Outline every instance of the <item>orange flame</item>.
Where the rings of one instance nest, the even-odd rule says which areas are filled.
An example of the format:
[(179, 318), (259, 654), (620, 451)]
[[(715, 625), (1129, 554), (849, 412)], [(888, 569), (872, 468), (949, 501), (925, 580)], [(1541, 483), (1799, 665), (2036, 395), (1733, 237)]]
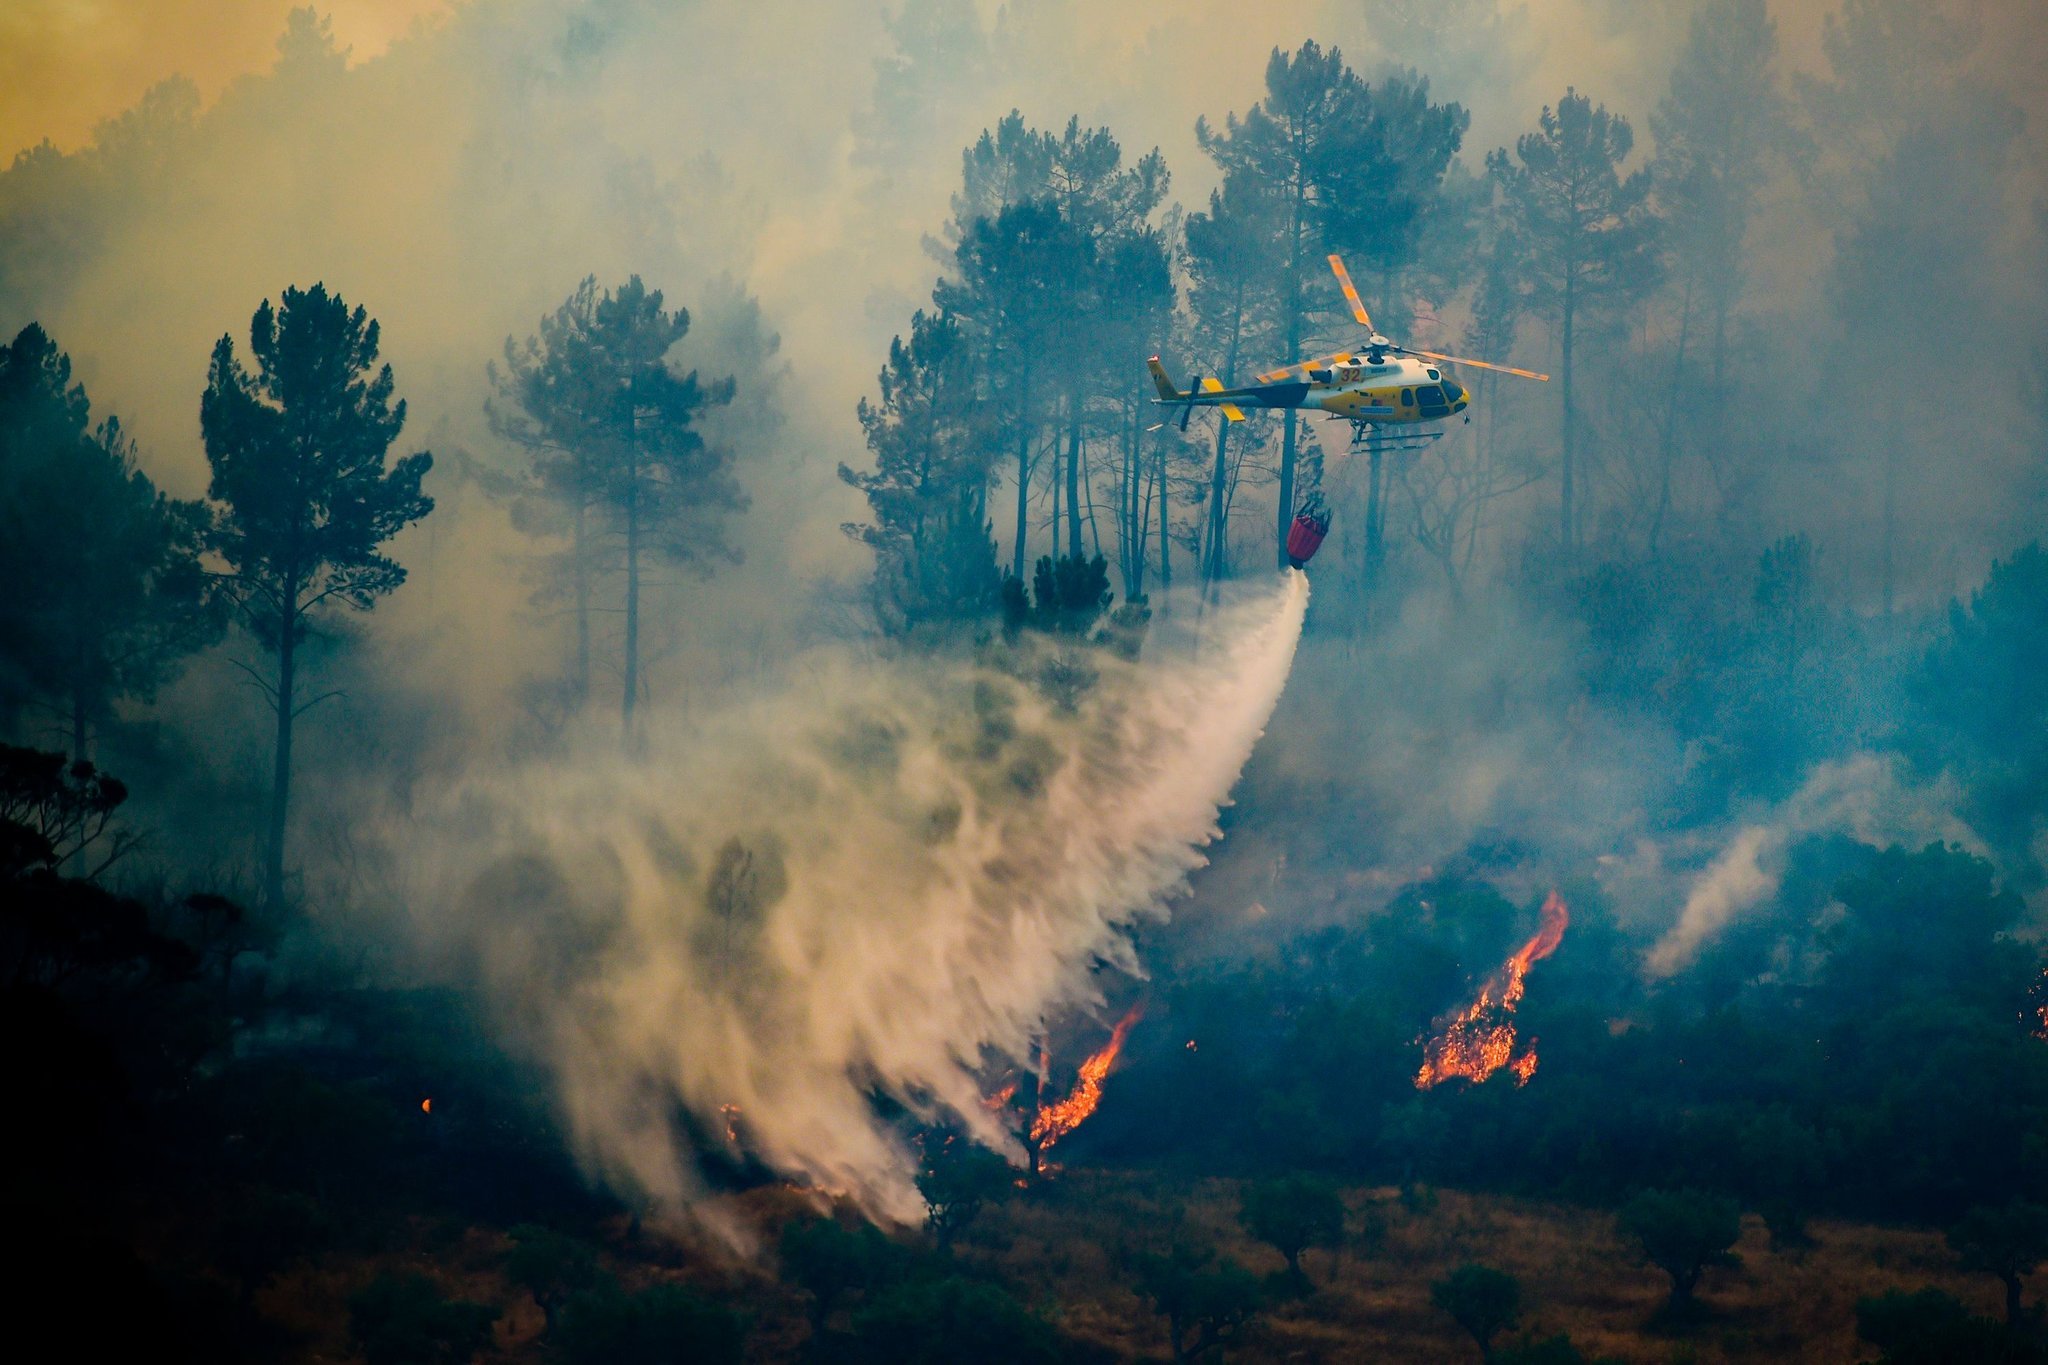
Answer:
[(1487, 981), (1473, 1004), (1439, 1022), (1437, 1034), (1425, 1046), (1425, 1059), (1415, 1081), (1417, 1089), (1427, 1089), (1454, 1077), (1480, 1082), (1506, 1067), (1516, 1075), (1518, 1084), (1526, 1084), (1536, 1070), (1537, 1058), (1533, 1049), (1515, 1057), (1516, 1030), (1511, 1018), (1525, 990), (1529, 966), (1555, 952), (1569, 923), (1568, 906), (1554, 889), (1542, 904), (1540, 930)]
[(1094, 1113), (1100, 1102), (1104, 1082), (1118, 1056), (1130, 1029), (1142, 1015), (1143, 1001), (1133, 1006), (1114, 1027), (1109, 1042), (1081, 1064), (1074, 1089), (1065, 1099), (1039, 1108), (1032, 1123), (1031, 1136), (1041, 1152), (1050, 1148)]

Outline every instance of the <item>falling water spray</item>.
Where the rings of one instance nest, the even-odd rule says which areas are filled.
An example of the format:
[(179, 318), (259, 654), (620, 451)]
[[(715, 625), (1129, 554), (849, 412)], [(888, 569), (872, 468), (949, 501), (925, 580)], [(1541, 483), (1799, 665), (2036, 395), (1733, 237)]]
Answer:
[(1101, 1004), (1098, 969), (1140, 972), (1127, 930), (1165, 909), (1218, 834), (1217, 816), (1283, 690), (1307, 607), (1307, 579), (1296, 572), (1205, 615), (1199, 649), (1163, 619), (1138, 657), (1036, 637), (969, 657), (810, 657), (785, 689), (693, 729), (650, 723), (647, 755), (629, 764), (593, 749), (582, 759), (470, 777), (412, 820), (413, 898), (437, 939), (479, 984), (511, 1035), (549, 1072), (579, 1156), (606, 1181), (664, 1206), (687, 1207), (701, 1190), (686, 1130), (734, 1134), (751, 1156), (797, 1183), (852, 1199), (876, 1218), (908, 1222), (921, 1216), (912, 1148), (873, 1103), (882, 1094), (925, 1121), (956, 1123), (986, 1145), (1022, 1160), (1015, 1138), (983, 1102), (976, 1075), (995, 1060), (1027, 1067), (1050, 1019)]

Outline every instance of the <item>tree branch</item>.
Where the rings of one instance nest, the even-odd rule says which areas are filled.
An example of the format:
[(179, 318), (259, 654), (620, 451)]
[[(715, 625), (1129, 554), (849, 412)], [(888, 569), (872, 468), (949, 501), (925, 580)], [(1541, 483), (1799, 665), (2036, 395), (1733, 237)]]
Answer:
[(335, 689), (315, 697), (296, 708), (291, 714), (294, 719), (326, 700), (346, 696), (345, 690)]

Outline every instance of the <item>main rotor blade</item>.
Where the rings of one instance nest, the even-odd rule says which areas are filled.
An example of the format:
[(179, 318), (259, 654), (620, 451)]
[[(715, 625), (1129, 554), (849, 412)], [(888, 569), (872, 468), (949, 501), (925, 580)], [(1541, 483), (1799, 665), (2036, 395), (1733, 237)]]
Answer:
[(1407, 347), (1395, 348), (1403, 353), (1447, 363), (1473, 367), (1546, 382), (1550, 379), (1549, 375), (1528, 370), (1467, 358), (1458, 357)]
[(1368, 333), (1375, 332), (1370, 317), (1339, 255), (1332, 252), (1328, 257), (1328, 263), (1336, 276), (1355, 319)]
[(1324, 368), (1334, 363), (1341, 363), (1350, 361), (1356, 353), (1346, 350), (1306, 360), (1255, 376), (1256, 383), (1275, 382), (1298, 370), (1305, 378), (1311, 369)]

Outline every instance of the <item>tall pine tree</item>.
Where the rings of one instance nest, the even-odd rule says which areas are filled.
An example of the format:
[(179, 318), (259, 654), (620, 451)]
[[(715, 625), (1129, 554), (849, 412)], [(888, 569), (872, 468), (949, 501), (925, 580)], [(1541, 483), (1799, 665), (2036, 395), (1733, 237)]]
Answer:
[(873, 520), (844, 528), (876, 553), (875, 604), (882, 628), (899, 635), (926, 623), (977, 617), (995, 608), (999, 578), (987, 515), (987, 494), (992, 476), (992, 451), (985, 441), (985, 418), (977, 397), (973, 350), (957, 319), (920, 311), (913, 316), (909, 338), (896, 337), (878, 378), (879, 398), (859, 403), (858, 415), (876, 468), (859, 472), (841, 464), (839, 476), (866, 496)]
[[(705, 410), (731, 403), (737, 387), (732, 377), (705, 381), (695, 371), (679, 372), (666, 359), (691, 328), (686, 308), (666, 309), (661, 291), (649, 289), (636, 274), (614, 290), (599, 291), (592, 276), (523, 345), (507, 341), (505, 370), (492, 372), (502, 402), (490, 409), (496, 428), (529, 448), (535, 487), (566, 512), (570, 538), (568, 561), (577, 614), (576, 674), (580, 686), (588, 686), (592, 597), (597, 576), (617, 567), (623, 628), (620, 652), (622, 730), (629, 749), (636, 741), (636, 710), (645, 690), (641, 646), (643, 577), (654, 562), (708, 573), (717, 562), (737, 562), (740, 552), (725, 539), (728, 519), (749, 505), (728, 447), (705, 440), (697, 425)], [(529, 529), (551, 531), (544, 522)]]
[[(1275, 237), (1266, 248), (1280, 271), (1274, 329), (1282, 362), (1299, 364), (1328, 291), (1320, 288), (1328, 252), (1359, 249), (1388, 282), (1412, 254), (1425, 216), (1470, 120), (1456, 104), (1431, 105), (1425, 81), (1402, 75), (1375, 91), (1344, 63), (1341, 52), (1308, 42), (1292, 55), (1275, 48), (1266, 67), (1264, 96), (1241, 118), (1232, 113), (1221, 132), (1200, 120), (1196, 137), (1226, 178), (1254, 186), (1272, 203)], [(1276, 561), (1285, 566), (1284, 543), (1296, 500), (1298, 413), (1284, 412), (1276, 514)]]
[(1497, 148), (1487, 162), (1502, 192), (1505, 226), (1520, 250), (1522, 281), (1531, 310), (1558, 325), (1562, 408), (1560, 446), (1560, 545), (1568, 558), (1576, 552), (1579, 519), (1575, 369), (1581, 330), (1592, 317), (1621, 303), (1646, 286), (1654, 275), (1654, 215), (1649, 202), (1651, 183), (1647, 170), (1621, 171), (1635, 144), (1628, 121), (1569, 88), (1556, 107), (1542, 109), (1537, 130), (1519, 137), (1514, 155)]
[(85, 390), (70, 381), (70, 360), (40, 328), (32, 323), (0, 351), (0, 579), (14, 586), (0, 603), (0, 689), (17, 692), (62, 722), (74, 760), (88, 759), (92, 733), (122, 697), (149, 697), (185, 655), (217, 636), (219, 621), (199, 559), (207, 517), (201, 504), (166, 498), (137, 466), (134, 448), (115, 417), (92, 427)]
[(238, 358), (231, 334), (216, 343), (201, 404), (201, 429), (212, 475), (208, 493), (216, 508), (210, 543), (228, 567), (230, 589), (246, 625), (271, 656), (269, 676), (251, 671), (272, 707), (275, 724), (274, 767), (264, 854), (265, 895), (273, 905), (283, 900), (294, 721), (322, 697), (302, 700), (299, 651), (312, 624), (331, 603), (366, 612), (405, 581), (405, 568), (383, 552), (384, 542), (434, 508), (420, 486), (433, 458), (422, 450), (387, 465), (388, 452), (405, 424), (406, 404), (396, 400), (391, 366), (377, 366), (380, 328), (368, 315), (317, 284), (311, 289), (286, 288), (276, 306), (265, 299), (250, 323), (251, 373)]

